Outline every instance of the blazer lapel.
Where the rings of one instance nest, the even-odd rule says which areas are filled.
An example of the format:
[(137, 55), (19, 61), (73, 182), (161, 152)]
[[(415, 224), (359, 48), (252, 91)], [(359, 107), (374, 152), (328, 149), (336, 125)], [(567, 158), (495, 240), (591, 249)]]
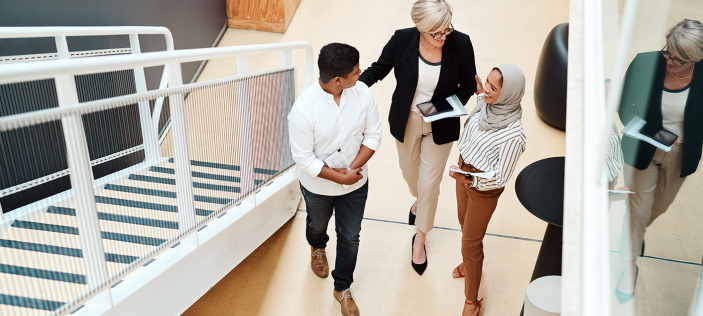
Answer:
[[(699, 71), (694, 73), (690, 86), (689, 94), (684, 111), (684, 134), (686, 134), (688, 139), (692, 138), (697, 140), (703, 138), (703, 127), (700, 123), (703, 118), (703, 107), (701, 107), (701, 101), (703, 97), (703, 72)], [(699, 62), (695, 64), (703, 67), (703, 62)]]
[(453, 51), (453, 46), (454, 46), (452, 33), (446, 37), (445, 43), (442, 48), (442, 56), (440, 70), (440, 74), (437, 86), (435, 90), (443, 84), (443, 80), (449, 76), (449, 72), (457, 70), (457, 66), (452, 65)]
[(414, 77), (412, 81), (417, 82), (419, 76), (418, 73), (419, 46), (420, 33), (419, 31), (414, 33), (410, 42), (408, 56), (412, 71)]

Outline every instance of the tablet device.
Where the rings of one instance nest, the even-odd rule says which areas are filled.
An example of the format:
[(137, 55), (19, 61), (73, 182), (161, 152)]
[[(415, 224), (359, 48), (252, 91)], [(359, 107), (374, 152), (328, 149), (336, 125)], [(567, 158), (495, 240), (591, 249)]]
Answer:
[(662, 129), (655, 133), (652, 132), (643, 127), (640, 131), (640, 133), (666, 146), (672, 146), (677, 139), (678, 139), (678, 135), (675, 134), (665, 129)]
[(423, 116), (427, 117), (435, 115), (442, 113), (449, 112), (453, 111), (453, 107), (449, 104), (447, 100), (443, 99), (438, 100), (425, 102), (415, 105), (419, 109)]

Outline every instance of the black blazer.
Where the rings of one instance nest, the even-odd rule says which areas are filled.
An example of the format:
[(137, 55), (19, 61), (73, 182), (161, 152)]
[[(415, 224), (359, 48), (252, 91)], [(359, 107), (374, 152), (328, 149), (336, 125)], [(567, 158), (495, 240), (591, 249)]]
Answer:
[[(416, 28), (408, 28), (396, 31), (384, 48), (379, 59), (363, 72), (359, 79), (370, 87), (378, 81), (384, 79), (393, 68), (397, 83), (393, 96), (389, 117), (391, 133), (398, 141), (403, 142), (406, 125), (417, 86), (418, 78), (419, 45), (420, 33)], [(476, 90), (476, 83), (475, 79), (476, 71), (474, 54), (472, 44), (468, 35), (455, 31), (447, 36), (443, 47), (439, 80), (434, 92), (433, 100), (448, 97), (456, 93), (462, 104), (466, 104)], [(431, 123), (434, 141), (437, 144), (445, 144), (459, 139), (460, 133), (460, 118), (445, 118)]]
[[(655, 134), (663, 128), (661, 106), (666, 70), (666, 61), (658, 51), (638, 54), (631, 63), (626, 73), (619, 111), (620, 120), (625, 126), (636, 115), (648, 122), (645, 126), (649, 133)], [(694, 73), (689, 89), (690, 89), (684, 112), (684, 140), (682, 144), (682, 168), (680, 177), (685, 177), (696, 171), (700, 160), (703, 147), (703, 97), (703, 71), (698, 70)], [(622, 141), (622, 147), (624, 158), (626, 163), (640, 170), (646, 169), (650, 164), (657, 148), (645, 142), (624, 135)], [(698, 62), (695, 66), (703, 67), (703, 62)]]

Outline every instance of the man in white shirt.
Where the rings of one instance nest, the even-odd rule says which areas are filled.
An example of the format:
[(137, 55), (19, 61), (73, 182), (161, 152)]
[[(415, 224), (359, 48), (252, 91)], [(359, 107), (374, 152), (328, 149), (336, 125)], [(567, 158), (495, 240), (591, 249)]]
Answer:
[[(359, 312), (350, 290), (358, 253), (359, 237), (368, 190), (367, 162), (379, 147), (382, 135), (381, 122), (374, 96), (363, 82), (357, 83), (360, 74), (358, 50), (346, 44), (332, 43), (322, 47), (318, 60), (320, 78), (298, 97), (288, 117), (292, 155), (300, 170), (299, 178), (307, 209), (306, 237), (312, 252), (311, 268), (318, 277), (325, 278), (329, 273), (325, 250), (329, 237), (326, 232), (334, 208), (337, 243), (335, 269), (332, 273), (334, 280), (334, 298), (340, 302), (343, 315), (356, 316)], [(353, 137), (360, 146), (356, 159), (346, 168), (330, 168), (322, 160), (340, 148)]]

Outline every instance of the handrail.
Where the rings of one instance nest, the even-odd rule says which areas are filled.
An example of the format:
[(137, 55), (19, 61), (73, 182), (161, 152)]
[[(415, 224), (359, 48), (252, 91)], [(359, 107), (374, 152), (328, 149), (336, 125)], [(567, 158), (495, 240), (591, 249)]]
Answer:
[(164, 35), (166, 42), (166, 50), (174, 50), (174, 44), (172, 35), (169, 29), (165, 27), (141, 26), (117, 26), (95, 27), (71, 27), (59, 26), (57, 27), (4, 27), (0, 28), (0, 38), (30, 38), (53, 37), (64, 35), (67, 36), (92, 36), (115, 35), (126, 35), (136, 33), (146, 35)]
[[(58, 26), (56, 27), (0, 27), (0, 38), (32, 38), (53, 37), (57, 39), (57, 46), (59, 46), (59, 42), (61, 37), (84, 36), (97, 36), (126, 35), (130, 35), (130, 46), (132, 55), (141, 53), (138, 40), (136, 40), (138, 35), (163, 35), (166, 43), (166, 51), (174, 51), (174, 42), (173, 37), (169, 29), (165, 27), (147, 26), (112, 26), (90, 27), (76, 27)], [(158, 125), (163, 103), (163, 98), (156, 101), (152, 117), (154, 128), (158, 133)], [(167, 87), (168, 69), (165, 65), (159, 85), (159, 89), (163, 89)], [(58, 58), (58, 53), (52, 58)], [(144, 73), (140, 73), (142, 77)]]
[[(236, 57), (245, 55), (286, 51), (293, 49), (306, 49), (306, 62), (311, 66), (313, 61), (312, 46), (307, 42), (291, 42), (289, 43), (263, 44), (240, 46), (181, 50), (170, 52), (154, 52), (131, 55), (105, 56), (100, 58), (88, 59), (58, 60), (46, 61), (28, 64), (8, 64), (0, 68), (0, 84), (43, 79), (55, 77), (62, 74), (80, 75), (122, 70), (126, 68), (141, 67), (151, 67), (176, 63), (193, 62), (219, 58)], [(313, 67), (306, 67), (305, 87), (309, 86), (312, 81)]]
[[(75, 115), (83, 115), (93, 113), (118, 107), (128, 104), (132, 104), (147, 99), (159, 98), (165, 95), (171, 95), (185, 91), (185, 86), (179, 87), (171, 87), (160, 90), (153, 90), (143, 93), (119, 96), (115, 97), (80, 103), (75, 105), (52, 108), (0, 117), (0, 132), (16, 129), (48, 122), (49, 121), (59, 120), (64, 117)], [(215, 85), (228, 80), (231, 78), (224, 78), (202, 82), (188, 84), (188, 88), (197, 88)], [(264, 71), (243, 75), (239, 75), (238, 78), (254, 77), (268, 71)], [(133, 147), (127, 150), (135, 150)]]
[[(17, 63), (2, 65), (2, 69), (11, 65), (26, 67), (35, 63), (24, 63), (24, 61), (49, 61), (45, 59), (58, 59), (59, 62), (78, 57), (85, 57), (79, 52), (69, 52), (66, 37), (92, 36), (128, 35), (130, 42), (129, 49), (125, 49), (131, 54), (140, 54), (141, 50), (138, 35), (160, 35), (164, 36), (167, 51), (174, 51), (173, 37), (169, 29), (165, 27), (141, 26), (77, 27), (4, 27), (0, 28), (0, 38), (34, 38), (51, 37), (55, 38), (57, 54), (43, 54), (40, 59), (32, 59), (33, 54), (26, 60), (19, 56), (9, 56), (13, 59), (18, 58)], [(140, 117), (144, 142), (143, 147), (147, 160), (151, 162), (157, 161), (160, 157), (157, 133), (163, 98), (156, 100), (153, 117), (148, 103), (139, 103)], [(0, 191), (0, 197), (36, 186), (59, 175), (65, 175), (69, 173), (69, 168), (55, 173), (10, 187)], [(137, 92), (146, 92), (147, 88), (143, 68), (134, 66), (134, 76)], [(168, 66), (165, 65), (158, 89), (166, 89), (168, 81)], [(120, 157), (131, 152), (131, 150), (125, 150), (118, 155), (114, 154), (109, 155), (110, 159), (103, 157), (94, 160), (100, 163)], [(90, 55), (95, 56), (95, 51), (89, 51)]]

